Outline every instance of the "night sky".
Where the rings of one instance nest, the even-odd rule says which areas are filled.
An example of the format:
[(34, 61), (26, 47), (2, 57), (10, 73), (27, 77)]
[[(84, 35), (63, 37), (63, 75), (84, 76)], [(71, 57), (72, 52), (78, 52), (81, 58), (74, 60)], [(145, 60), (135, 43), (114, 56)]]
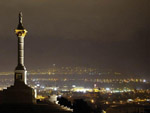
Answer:
[(145, 76), (149, 76), (150, 58), (150, 0), (1, 0), (0, 3), (0, 71), (14, 71), (17, 64), (17, 38), (14, 31), (18, 24), (18, 14), (21, 10), (23, 13), (23, 21), (24, 27), (28, 30), (28, 34), (25, 38), (25, 65), (28, 70), (43, 68), (47, 68), (55, 64), (58, 66), (75, 66), (98, 67), (104, 69), (111, 69), (115, 71), (139, 74), (143, 74)]

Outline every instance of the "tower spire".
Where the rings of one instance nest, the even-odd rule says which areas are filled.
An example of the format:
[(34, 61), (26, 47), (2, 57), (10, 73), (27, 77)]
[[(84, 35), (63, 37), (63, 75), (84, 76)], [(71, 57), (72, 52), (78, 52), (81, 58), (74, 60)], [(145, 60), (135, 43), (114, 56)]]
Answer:
[(22, 23), (22, 19), (23, 15), (21, 11), (19, 14), (19, 23)]
[(21, 11), (19, 14), (19, 22), (17, 30), (18, 29), (24, 30), (22, 29), (24, 29), (22, 21), (23, 15)]

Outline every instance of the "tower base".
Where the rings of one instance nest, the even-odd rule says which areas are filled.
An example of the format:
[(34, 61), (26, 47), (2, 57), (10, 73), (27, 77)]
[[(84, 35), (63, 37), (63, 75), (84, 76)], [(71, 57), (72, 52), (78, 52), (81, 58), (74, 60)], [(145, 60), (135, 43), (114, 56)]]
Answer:
[(34, 104), (36, 103), (35, 94), (34, 90), (22, 82), (17, 82), (17, 83), (13, 85), (15, 86), (11, 86), (6, 89), (4, 89), (4, 90), (0, 92), (0, 104)]

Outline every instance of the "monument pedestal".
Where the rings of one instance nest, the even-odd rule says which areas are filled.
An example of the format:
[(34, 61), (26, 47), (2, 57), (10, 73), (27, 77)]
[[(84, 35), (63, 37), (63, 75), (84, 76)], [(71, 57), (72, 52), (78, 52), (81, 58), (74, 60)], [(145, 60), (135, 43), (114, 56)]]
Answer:
[(34, 104), (36, 103), (35, 94), (34, 90), (22, 82), (17, 82), (13, 85), (15, 86), (11, 86), (6, 89), (4, 89), (1, 93), (0, 91), (1, 98), (0, 103), (3, 104)]

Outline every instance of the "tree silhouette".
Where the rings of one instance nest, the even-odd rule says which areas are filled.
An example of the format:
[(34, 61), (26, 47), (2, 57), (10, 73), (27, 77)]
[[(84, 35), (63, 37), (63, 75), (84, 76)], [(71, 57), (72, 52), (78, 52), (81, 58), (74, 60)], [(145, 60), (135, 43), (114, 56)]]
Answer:
[(86, 103), (88, 102), (86, 102), (82, 99), (75, 99), (73, 103), (73, 112), (76, 113), (91, 113), (91, 107)]
[(60, 102), (57, 102), (61, 105), (63, 105), (67, 107), (72, 108), (71, 102), (66, 99), (67, 98), (62, 97), (58, 97), (57, 100)]

